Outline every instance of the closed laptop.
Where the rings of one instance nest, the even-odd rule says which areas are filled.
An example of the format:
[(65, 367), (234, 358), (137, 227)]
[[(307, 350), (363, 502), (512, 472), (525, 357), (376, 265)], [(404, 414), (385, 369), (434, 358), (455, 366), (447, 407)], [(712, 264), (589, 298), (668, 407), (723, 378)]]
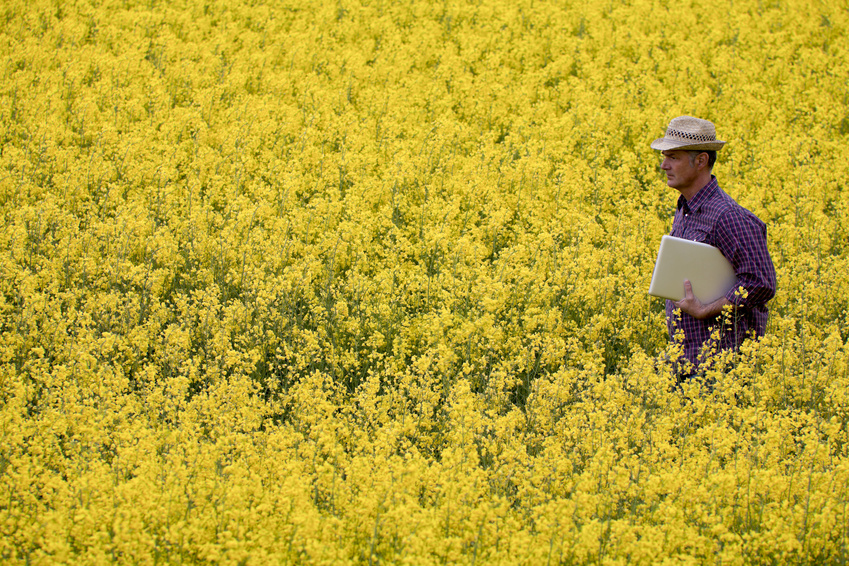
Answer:
[(681, 300), (684, 296), (684, 279), (691, 281), (694, 296), (705, 304), (711, 303), (725, 295), (736, 284), (736, 276), (731, 264), (716, 247), (700, 242), (664, 235), (662, 238), (648, 294), (659, 297), (676, 301)]

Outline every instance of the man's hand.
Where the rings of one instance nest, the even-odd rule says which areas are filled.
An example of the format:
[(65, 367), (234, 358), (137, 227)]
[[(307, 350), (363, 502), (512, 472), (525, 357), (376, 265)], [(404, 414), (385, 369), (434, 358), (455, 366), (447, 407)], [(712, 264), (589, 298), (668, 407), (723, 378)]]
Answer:
[(691, 282), (685, 279), (684, 284), (685, 297), (678, 301), (673, 301), (673, 305), (693, 317), (700, 320), (718, 315), (722, 310), (725, 305), (730, 303), (724, 296), (712, 303), (704, 304), (693, 294)]

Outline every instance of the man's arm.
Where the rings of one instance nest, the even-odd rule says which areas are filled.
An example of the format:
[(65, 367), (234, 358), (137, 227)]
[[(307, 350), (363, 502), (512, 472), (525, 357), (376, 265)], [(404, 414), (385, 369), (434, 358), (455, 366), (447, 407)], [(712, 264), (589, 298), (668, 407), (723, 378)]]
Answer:
[[(737, 284), (724, 295), (730, 303), (740, 306), (750, 306), (763, 305), (776, 294), (776, 276), (775, 269), (767, 248), (765, 224), (748, 211), (739, 207), (735, 207), (720, 218), (716, 226), (716, 245), (734, 267), (737, 278)], [(745, 293), (738, 293), (740, 287), (745, 288)]]

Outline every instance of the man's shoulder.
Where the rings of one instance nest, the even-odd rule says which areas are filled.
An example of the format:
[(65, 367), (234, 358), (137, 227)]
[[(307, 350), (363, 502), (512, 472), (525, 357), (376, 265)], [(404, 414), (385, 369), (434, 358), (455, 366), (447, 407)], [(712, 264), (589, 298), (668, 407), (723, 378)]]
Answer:
[(732, 197), (717, 185), (716, 190), (712, 195), (709, 205), (715, 212), (717, 218), (734, 219), (746, 219), (753, 220), (759, 223), (764, 224), (754, 213), (740, 204)]
[(698, 205), (701, 213), (705, 219), (710, 222), (717, 222), (740, 205), (714, 182), (707, 189), (700, 194), (701, 199)]
[(740, 204), (730, 196), (726, 195), (722, 202), (717, 204), (715, 211), (715, 228), (731, 230), (735, 232), (739, 231), (742, 227), (749, 227), (750, 230), (755, 229), (760, 232), (765, 232), (766, 228), (766, 224), (754, 213)]

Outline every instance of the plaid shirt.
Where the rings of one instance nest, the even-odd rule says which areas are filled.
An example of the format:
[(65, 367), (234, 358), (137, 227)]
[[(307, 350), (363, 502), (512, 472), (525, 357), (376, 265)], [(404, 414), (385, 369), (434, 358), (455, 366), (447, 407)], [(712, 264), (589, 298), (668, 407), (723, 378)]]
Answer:
[[(716, 177), (712, 176), (711, 181), (688, 202), (683, 196), (679, 197), (671, 235), (709, 244), (718, 248), (731, 263), (737, 276), (737, 286), (726, 293), (726, 299), (734, 306), (732, 316), (720, 316), (699, 320), (676, 309), (670, 300), (666, 301), (666, 319), (671, 340), (679, 340), (677, 334), (683, 330), (684, 357), (697, 368), (714, 351), (728, 349), (737, 349), (750, 332), (761, 337), (765, 332), (768, 316), (767, 302), (776, 294), (776, 275), (766, 242), (766, 225), (752, 213), (739, 205), (719, 187)], [(741, 286), (746, 293), (738, 292)]]

